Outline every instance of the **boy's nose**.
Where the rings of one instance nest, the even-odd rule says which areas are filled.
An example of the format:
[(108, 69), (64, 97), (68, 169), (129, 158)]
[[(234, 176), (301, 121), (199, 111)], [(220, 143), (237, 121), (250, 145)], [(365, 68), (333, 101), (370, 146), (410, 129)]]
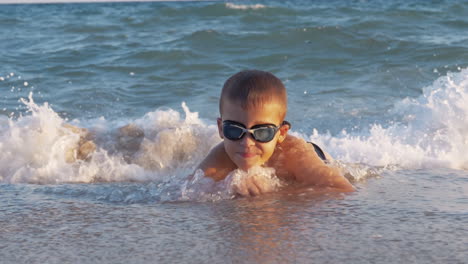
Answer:
[(255, 144), (255, 140), (251, 134), (252, 133), (246, 133), (246, 135), (244, 135), (244, 136), (241, 140), (241, 144), (247, 146), (251, 146)]

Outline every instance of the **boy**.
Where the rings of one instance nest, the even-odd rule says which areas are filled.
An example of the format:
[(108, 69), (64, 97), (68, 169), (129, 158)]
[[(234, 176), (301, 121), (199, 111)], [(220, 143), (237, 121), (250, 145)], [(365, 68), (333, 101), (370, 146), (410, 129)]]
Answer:
[[(218, 181), (225, 179), (229, 173), (236, 169), (246, 171), (257, 166), (265, 166), (274, 168), (278, 178), (323, 190), (326, 189), (343, 192), (355, 191), (350, 183), (337, 169), (327, 166), (322, 159), (327, 159), (319, 147), (308, 143), (303, 140), (287, 134), (290, 126), (284, 119), (287, 111), (287, 99), (285, 87), (281, 81), (271, 73), (255, 70), (238, 72), (227, 80), (222, 89), (219, 106), (220, 116), (217, 120), (219, 134), (223, 141), (212, 149), (208, 155), (199, 166), (206, 176)], [(260, 178), (251, 177), (242, 186), (238, 186), (236, 192), (244, 196), (261, 194), (268, 191)]]

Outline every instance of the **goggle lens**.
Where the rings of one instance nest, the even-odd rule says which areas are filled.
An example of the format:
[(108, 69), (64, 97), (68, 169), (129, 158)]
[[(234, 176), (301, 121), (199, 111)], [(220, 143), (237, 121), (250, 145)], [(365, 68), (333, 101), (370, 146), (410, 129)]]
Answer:
[(223, 127), (223, 132), (225, 137), (231, 140), (235, 140), (239, 139), (243, 136), (244, 132), (241, 127), (236, 126), (229, 124), (224, 124)]
[(253, 131), (253, 135), (254, 139), (260, 142), (267, 142), (271, 141), (274, 137), (277, 131), (277, 128), (275, 127), (260, 127)]

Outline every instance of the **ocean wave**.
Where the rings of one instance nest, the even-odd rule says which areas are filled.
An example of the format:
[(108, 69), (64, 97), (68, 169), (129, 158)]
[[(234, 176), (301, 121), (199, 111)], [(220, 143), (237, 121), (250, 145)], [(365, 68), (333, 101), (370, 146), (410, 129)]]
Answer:
[(316, 131), (307, 137), (312, 141), (322, 144), (339, 160), (343, 162), (365, 164), (380, 167), (390, 167), (404, 169), (437, 168), (468, 169), (468, 158), (466, 154), (468, 142), (468, 69), (464, 69), (459, 72), (450, 72), (440, 77), (431, 85), (423, 88), (423, 94), (416, 98), (406, 98), (395, 104), (390, 114), (394, 115), (397, 119), (388, 124), (371, 124), (368, 130), (350, 133), (345, 130), (338, 137), (327, 134), (320, 134)]
[[(14, 118), (0, 115), (0, 183), (34, 183), (43, 184), (86, 183), (130, 183), (122, 188), (112, 188), (106, 191), (90, 190), (86, 195), (95, 196), (113, 202), (212, 200), (233, 198), (233, 188), (244, 177), (251, 177), (238, 171), (233, 173), (223, 181), (215, 182), (194, 171), (197, 165), (214, 145), (220, 142), (216, 126), (206, 124), (195, 112), (191, 112), (185, 103), (182, 104), (183, 113), (167, 108), (158, 109), (134, 120), (119, 120), (109, 121), (102, 117), (94, 120), (67, 120), (61, 117), (46, 103), (37, 105), (31, 93), (28, 98), (21, 100), (30, 113)], [(432, 85), (423, 88), (423, 94), (416, 98), (407, 98), (397, 102), (389, 114), (395, 117), (389, 124), (377, 123), (369, 124), (369, 128), (349, 133), (344, 129), (340, 135), (321, 134), (316, 131), (309, 135), (292, 130), (292, 134), (320, 145), (335, 158), (335, 166), (343, 167), (351, 181), (357, 181), (381, 174), (386, 170), (436, 168), (468, 169), (468, 158), (465, 154), (468, 144), (468, 68), (439, 77)], [(97, 149), (89, 155), (80, 159), (78, 155), (78, 147), (83, 141), (81, 134), (68, 128), (67, 123), (88, 129)], [(273, 189), (281, 185), (266, 168), (260, 172), (254, 172), (269, 177)], [(52, 188), (50, 192), (60, 194), (61, 188)], [(139, 182), (144, 185), (132, 186), (131, 182)], [(66, 189), (70, 192), (75, 192), (76, 188)], [(124, 125), (131, 123), (130, 128)]]

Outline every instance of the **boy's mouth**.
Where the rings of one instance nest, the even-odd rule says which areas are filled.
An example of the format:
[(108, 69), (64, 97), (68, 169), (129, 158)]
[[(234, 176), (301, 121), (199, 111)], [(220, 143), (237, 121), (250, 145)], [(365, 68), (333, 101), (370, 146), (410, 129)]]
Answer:
[(256, 154), (252, 152), (238, 152), (238, 156), (239, 155), (243, 158), (251, 158), (256, 156)]

